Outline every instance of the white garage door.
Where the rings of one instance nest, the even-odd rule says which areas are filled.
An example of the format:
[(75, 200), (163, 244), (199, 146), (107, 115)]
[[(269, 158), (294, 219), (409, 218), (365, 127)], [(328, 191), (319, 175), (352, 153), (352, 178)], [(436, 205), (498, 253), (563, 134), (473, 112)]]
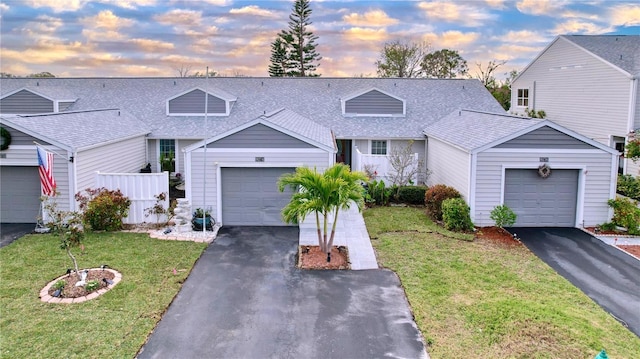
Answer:
[(282, 174), (294, 172), (295, 168), (223, 168), (221, 172), (222, 202), (222, 224), (226, 226), (237, 225), (283, 226), (287, 224), (282, 221), (281, 210), (289, 201), (292, 193), (288, 190), (281, 193), (277, 187), (277, 181)]
[(504, 203), (517, 214), (517, 220), (515, 226), (525, 226), (540, 227), (544, 226), (575, 227), (578, 183), (578, 170), (568, 170), (558, 169), (552, 170), (551, 175), (546, 178), (539, 177), (537, 169), (507, 169), (505, 175), (505, 190)]
[(20, 166), (0, 166), (0, 222), (7, 223), (36, 223), (37, 217), (39, 215), (40, 197), (41, 192), (38, 167)]

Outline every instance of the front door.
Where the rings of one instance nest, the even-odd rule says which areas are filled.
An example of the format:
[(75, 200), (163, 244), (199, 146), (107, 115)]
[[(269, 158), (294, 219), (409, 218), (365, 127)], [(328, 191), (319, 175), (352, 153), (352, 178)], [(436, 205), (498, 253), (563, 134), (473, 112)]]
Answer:
[(343, 163), (347, 165), (351, 166), (352, 152), (351, 153), (352, 144), (352, 140), (342, 139), (336, 139), (337, 147), (336, 159), (336, 163)]

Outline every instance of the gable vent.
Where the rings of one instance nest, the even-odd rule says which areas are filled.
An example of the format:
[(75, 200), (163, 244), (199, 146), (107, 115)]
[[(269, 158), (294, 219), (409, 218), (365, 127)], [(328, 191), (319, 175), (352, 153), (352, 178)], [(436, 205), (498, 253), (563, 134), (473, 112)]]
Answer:
[(343, 100), (343, 114), (346, 116), (380, 116), (384, 117), (389, 116), (405, 116), (405, 101), (382, 91), (377, 89), (373, 89), (352, 97)]
[[(171, 99), (168, 102), (168, 115), (205, 115), (205, 92), (199, 89), (195, 89)], [(214, 116), (227, 115), (227, 101), (208, 93), (207, 106), (208, 108), (207, 113)]]

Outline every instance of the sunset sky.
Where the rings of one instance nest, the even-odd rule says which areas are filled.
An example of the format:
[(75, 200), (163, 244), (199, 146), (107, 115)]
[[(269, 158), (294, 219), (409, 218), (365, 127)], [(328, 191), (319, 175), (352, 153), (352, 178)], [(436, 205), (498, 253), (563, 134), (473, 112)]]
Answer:
[[(294, 1), (175, 0), (3, 0), (0, 4), (0, 71), (19, 75), (48, 71), (59, 77), (178, 76), (178, 68), (190, 68), (192, 73), (209, 68), (225, 76), (268, 76), (270, 45), (279, 31), (285, 28)], [(317, 50), (323, 58), (318, 72), (324, 77), (376, 76), (375, 63), (385, 42), (397, 40), (430, 43), (433, 50), (445, 48), (457, 50), (468, 61), (470, 72), (475, 73), (476, 63), (485, 63), (490, 60), (507, 60), (500, 73), (522, 69), (556, 36), (562, 34), (640, 34), (640, 4), (636, 1), (594, 0), (517, 0), (413, 1), (312, 1), (312, 31), (319, 37)]]

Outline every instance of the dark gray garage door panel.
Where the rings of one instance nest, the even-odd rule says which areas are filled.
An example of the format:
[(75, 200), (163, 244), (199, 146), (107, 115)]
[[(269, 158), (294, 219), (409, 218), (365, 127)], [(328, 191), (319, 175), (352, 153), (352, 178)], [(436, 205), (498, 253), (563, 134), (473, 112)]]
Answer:
[(37, 217), (39, 213), (40, 199), (39, 201), (41, 191), (38, 171), (38, 167), (18, 166), (0, 166), (0, 221), (4, 223), (36, 223)]
[(281, 174), (295, 172), (295, 168), (223, 168), (221, 172), (222, 202), (222, 225), (258, 225), (281, 226), (286, 225), (281, 218), (281, 210), (289, 201), (291, 197), (291, 191), (279, 192), (277, 186), (277, 182)]
[(539, 176), (536, 169), (507, 169), (505, 175), (505, 192), (504, 201), (517, 215), (517, 220), (515, 226), (542, 226), (575, 227), (578, 184), (578, 170), (564, 170), (560, 169), (552, 170), (551, 175), (546, 179)]

